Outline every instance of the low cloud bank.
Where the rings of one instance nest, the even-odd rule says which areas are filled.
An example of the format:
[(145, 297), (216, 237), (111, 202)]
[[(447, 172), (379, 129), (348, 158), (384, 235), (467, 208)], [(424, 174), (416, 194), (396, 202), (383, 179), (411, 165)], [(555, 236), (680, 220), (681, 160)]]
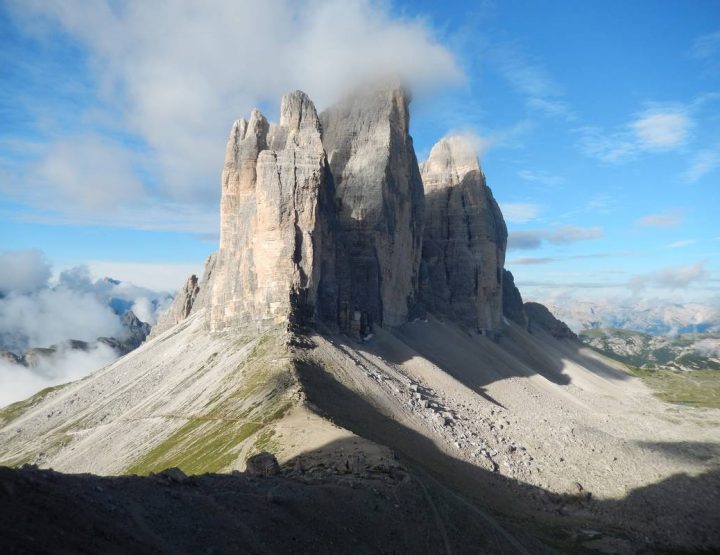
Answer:
[[(92, 280), (88, 268), (81, 265), (62, 272), (56, 278), (52, 278), (52, 267), (42, 252), (37, 250), (0, 252), (0, 351), (9, 351), (19, 356), (34, 348), (60, 345), (57, 350), (36, 358), (31, 365), (17, 364), (12, 356), (0, 357), (0, 405), (19, 400), (41, 389), (80, 378), (105, 365), (117, 357), (117, 353), (106, 345), (92, 343), (99, 337), (127, 338), (128, 330), (122, 326), (120, 316), (130, 310), (141, 320), (152, 324), (171, 301), (172, 296), (108, 278)], [(70, 339), (91, 343), (87, 350), (72, 349), (59, 344)]]
[(100, 343), (93, 346), (86, 351), (69, 349), (61, 349), (48, 357), (38, 357), (36, 363), (31, 366), (26, 366), (6, 360), (0, 359), (0, 407), (28, 398), (42, 389), (77, 380), (108, 364), (118, 357), (115, 351), (108, 346)]

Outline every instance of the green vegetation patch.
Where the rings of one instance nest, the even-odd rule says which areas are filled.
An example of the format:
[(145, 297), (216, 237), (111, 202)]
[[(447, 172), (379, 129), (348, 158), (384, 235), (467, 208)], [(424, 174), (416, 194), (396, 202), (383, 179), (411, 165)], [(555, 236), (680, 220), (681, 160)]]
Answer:
[(634, 367), (629, 367), (632, 374), (642, 379), (655, 393), (656, 397), (666, 402), (671, 403), (697, 407), (720, 408), (720, 375), (717, 371), (711, 370), (677, 371), (664, 369), (660, 370)]
[(208, 472), (218, 472), (228, 467), (236, 459), (238, 446), (262, 428), (263, 424), (251, 422), (242, 423), (233, 421), (196, 418), (190, 420), (172, 435), (145, 455), (142, 459), (128, 469), (126, 473), (131, 474), (146, 475), (152, 472), (158, 472), (170, 467), (177, 467), (187, 474), (200, 474)]
[(184, 425), (127, 469), (126, 473), (144, 475), (171, 467), (177, 467), (187, 474), (213, 473), (227, 470), (237, 458), (243, 444), (249, 440), (254, 441), (252, 450), (266, 450), (277, 453), (281, 448), (271, 424), (284, 417), (294, 404), (291, 399), (292, 389), (296, 382), (285, 344), (283, 335), (276, 330), (271, 330), (259, 338), (248, 355), (218, 388), (218, 392), (204, 407), (202, 415), (196, 415), (188, 419)]

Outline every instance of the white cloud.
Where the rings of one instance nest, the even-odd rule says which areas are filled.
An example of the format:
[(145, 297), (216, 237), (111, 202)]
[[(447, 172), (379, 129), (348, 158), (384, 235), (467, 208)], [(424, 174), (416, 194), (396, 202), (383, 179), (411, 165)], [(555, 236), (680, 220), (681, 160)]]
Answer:
[(565, 182), (564, 178), (542, 170), (522, 170), (518, 172), (518, 176), (524, 180), (539, 183), (544, 185), (553, 186), (561, 185)]
[(707, 279), (710, 276), (703, 262), (698, 262), (693, 264), (663, 268), (649, 273), (637, 276), (631, 280), (630, 287), (635, 290), (640, 290), (649, 286), (672, 290), (685, 288)]
[(31, 347), (45, 347), (69, 339), (92, 341), (101, 336), (118, 336), (124, 332), (119, 319), (110, 307), (98, 300), (94, 294), (80, 291), (64, 285), (53, 288), (45, 288), (30, 294), (12, 294), (0, 299), (0, 349), (7, 349), (19, 353)]
[(702, 150), (695, 155), (690, 166), (684, 175), (685, 181), (693, 183), (699, 180), (719, 167), (720, 167), (720, 148), (716, 149), (706, 149)]
[(698, 241), (694, 240), (678, 240), (672, 242), (667, 245), (668, 248), (672, 248), (672, 249), (685, 247), (696, 243)]
[(700, 340), (693, 343), (692, 348), (706, 356), (720, 357), (720, 339), (714, 338), (706, 338)]
[(693, 57), (700, 60), (711, 60), (720, 54), (720, 30), (712, 33), (706, 34), (699, 37), (694, 41), (691, 52)]
[[(27, 32), (35, 32), (38, 39), (52, 41), (53, 33), (60, 29), (86, 47), (94, 80), (99, 83), (97, 106), (89, 107), (82, 125), (88, 128), (75, 139), (51, 144), (39, 164), (40, 176), (65, 197), (88, 203), (88, 208), (114, 206), (104, 214), (105, 222), (132, 226), (141, 221), (147, 207), (174, 201), (182, 203), (203, 203), (214, 212), (225, 139), (232, 122), (258, 104), (268, 102), (275, 110), (282, 94), (301, 87), (321, 108), (358, 82), (391, 77), (407, 82), (418, 94), (437, 86), (461, 82), (464, 78), (451, 52), (439, 43), (423, 20), (395, 18), (384, 4), (363, 0), (267, 0), (229, 0), (161, 2), (130, 1), (119, 4), (106, 0), (89, 3), (79, 0), (48, 1), (17, 0), (11, 4), (13, 14)], [(129, 136), (134, 146), (92, 140), (93, 129), (110, 127)], [(68, 201), (54, 209), (69, 219), (82, 217), (81, 209)], [(163, 222), (185, 223), (169, 210), (163, 212)], [(121, 213), (122, 204), (134, 206), (137, 217)], [(136, 154), (139, 143), (148, 154), (139, 161)], [(137, 202), (139, 194), (152, 198), (152, 203)]]
[(32, 292), (46, 285), (51, 275), (51, 266), (40, 250), (21, 250), (0, 252), (0, 296), (15, 291), (23, 293)]
[(91, 275), (95, 280), (106, 276), (110, 276), (123, 282), (128, 282), (155, 291), (175, 291), (183, 285), (191, 274), (202, 275), (203, 269), (203, 263), (157, 263), (135, 262), (119, 262), (98, 260), (86, 263)]
[(686, 141), (691, 122), (687, 115), (679, 111), (671, 112), (650, 113), (639, 118), (630, 124), (635, 134), (639, 150), (663, 151), (672, 149), (683, 145)]
[(576, 242), (597, 239), (603, 237), (603, 230), (599, 227), (584, 227), (569, 225), (556, 228), (510, 232), (508, 240), (508, 250), (532, 250), (539, 249), (546, 242), (557, 245), (564, 245)]
[(64, 139), (51, 143), (43, 158), (27, 177), (29, 181), (26, 191), (30, 193), (36, 205), (48, 208), (56, 206), (58, 202), (75, 204), (79, 208), (93, 212), (110, 209), (118, 204), (130, 204), (139, 200), (144, 196), (143, 185), (133, 169), (136, 164), (130, 151), (97, 135), (92, 135)]
[(563, 89), (551, 75), (538, 63), (532, 60), (515, 44), (494, 45), (488, 54), (496, 64), (500, 72), (514, 89), (525, 97), (525, 102), (528, 109), (549, 117), (556, 117), (570, 120), (575, 117), (567, 103), (559, 99), (564, 93)]
[(555, 244), (566, 244), (576, 242), (601, 238), (603, 235), (603, 230), (599, 227), (584, 227), (568, 225), (546, 232), (545, 236), (548, 241)]
[(61, 349), (47, 357), (38, 357), (37, 363), (30, 367), (0, 359), (0, 407), (24, 399), (45, 388), (76, 380), (81, 378), (113, 361), (118, 356), (111, 348), (103, 344), (98, 344), (85, 351), (81, 350)]
[(642, 217), (636, 221), (636, 225), (644, 227), (655, 227), (664, 228), (677, 227), (682, 222), (684, 215), (684, 210), (675, 210), (675, 211), (651, 214)]
[(536, 219), (540, 212), (540, 208), (537, 204), (521, 203), (500, 203), (501, 210), (506, 221), (512, 223), (524, 223)]
[[(0, 261), (7, 262), (6, 271), (0, 272), (5, 280), (0, 301), (0, 350), (11, 350), (19, 355), (31, 347), (46, 347), (70, 339), (90, 342), (101, 336), (122, 337), (125, 332), (117, 315), (135, 307), (138, 315), (142, 320), (153, 324), (158, 314), (170, 302), (170, 296), (123, 281), (108, 279), (93, 279), (87, 267), (81, 266), (66, 269), (50, 280), (50, 266), (39, 251), (30, 251), (31, 264), (20, 264), (28, 259), (28, 251), (10, 251), (0, 256)], [(186, 271), (189, 267), (176, 267), (177, 270)], [(150, 267), (145, 270), (151, 274), (154, 268)], [(119, 268), (110, 266), (104, 269), (110, 270)], [(25, 275), (26, 281), (17, 281)]]
[(576, 130), (580, 135), (580, 147), (588, 155), (604, 162), (615, 163), (629, 160), (643, 153), (664, 152), (681, 148), (685, 145), (694, 123), (686, 106), (655, 106), (642, 113), (625, 125), (613, 131), (608, 131), (598, 127), (587, 126)]

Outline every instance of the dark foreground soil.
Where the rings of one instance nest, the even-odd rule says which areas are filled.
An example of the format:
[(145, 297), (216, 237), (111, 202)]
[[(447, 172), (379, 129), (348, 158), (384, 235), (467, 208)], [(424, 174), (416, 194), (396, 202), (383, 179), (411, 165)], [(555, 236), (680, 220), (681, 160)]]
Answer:
[(190, 476), (172, 470), (149, 477), (103, 477), (91, 475), (69, 475), (31, 468), (15, 469), (0, 467), (0, 553), (417, 553), (542, 552), (546, 549), (531, 540), (508, 536), (455, 500), (428, 489), (398, 469), (370, 477), (331, 475), (302, 479), (281, 476), (254, 477), (243, 474)]

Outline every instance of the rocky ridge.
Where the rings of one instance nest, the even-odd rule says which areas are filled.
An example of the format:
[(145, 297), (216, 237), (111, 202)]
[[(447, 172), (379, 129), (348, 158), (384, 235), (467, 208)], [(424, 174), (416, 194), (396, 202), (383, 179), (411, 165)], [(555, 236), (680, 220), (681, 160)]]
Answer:
[(429, 310), (436, 314), (445, 316), (467, 327), (485, 333), (498, 332), (502, 329), (503, 301), (503, 270), (507, 238), (507, 229), (498, 205), (486, 184), (474, 148), (461, 137), (456, 136), (443, 139), (432, 148), (428, 159), (421, 167), (426, 199), (426, 213), (423, 244), (423, 265), (427, 276), (423, 283), (423, 298)]
[(139, 347), (150, 334), (151, 328), (149, 324), (138, 319), (130, 309), (119, 318), (125, 333), (119, 337), (99, 337), (94, 341), (84, 341), (71, 339), (45, 347), (34, 347), (20, 354), (5, 350), (0, 350), (0, 359), (10, 363), (30, 367), (37, 367), (41, 360), (51, 361), (56, 353), (72, 351), (89, 351), (99, 344), (106, 345), (114, 350), (117, 356), (122, 356)]
[(503, 268), (507, 236), (505, 224), (471, 146), (459, 136), (442, 139), (433, 149), (429, 161), (419, 167), (409, 131), (409, 95), (400, 87), (356, 93), (318, 115), (311, 100), (299, 90), (282, 98), (279, 124), (269, 123), (258, 110), (234, 124), (228, 140), (222, 181), (220, 251), (208, 260), (204, 278), (191, 277), (155, 330), (159, 334), (204, 306), (209, 312), (209, 329), (252, 328), (259, 332), (281, 322), (293, 325), (315, 323), (359, 337), (369, 336), (375, 326), (398, 326), (430, 310), (475, 331), (499, 333), (502, 326)]

